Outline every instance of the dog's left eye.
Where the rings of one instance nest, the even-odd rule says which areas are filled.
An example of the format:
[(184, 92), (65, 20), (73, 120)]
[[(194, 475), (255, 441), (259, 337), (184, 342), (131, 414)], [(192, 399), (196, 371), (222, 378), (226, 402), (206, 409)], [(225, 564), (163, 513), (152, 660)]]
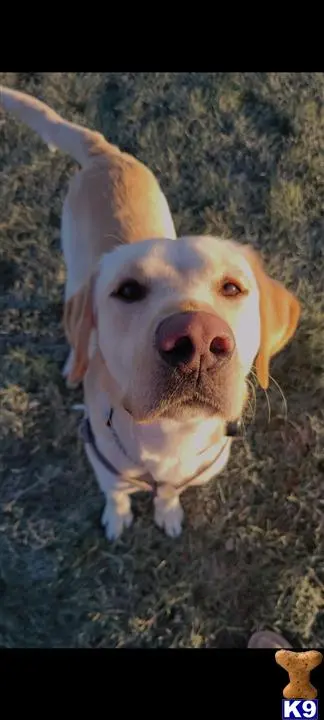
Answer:
[(127, 280), (121, 284), (117, 291), (113, 292), (112, 295), (117, 298), (124, 301), (129, 303), (136, 302), (143, 300), (147, 296), (147, 291), (146, 287), (142, 285), (138, 282), (134, 280)]
[(223, 284), (222, 289), (222, 294), (227, 297), (231, 297), (236, 296), (242, 293), (242, 291), (241, 287), (237, 284), (236, 283), (227, 281)]

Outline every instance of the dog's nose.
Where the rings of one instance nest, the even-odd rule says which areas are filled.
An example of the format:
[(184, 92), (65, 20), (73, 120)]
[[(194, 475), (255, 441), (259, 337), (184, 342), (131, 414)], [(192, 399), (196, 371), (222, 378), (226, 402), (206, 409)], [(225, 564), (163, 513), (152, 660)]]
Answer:
[(156, 347), (162, 359), (172, 367), (192, 370), (198, 367), (205, 369), (211, 369), (229, 360), (235, 348), (235, 341), (232, 332), (227, 323), (216, 315), (203, 311), (175, 313), (165, 319), (158, 327), (156, 333)]

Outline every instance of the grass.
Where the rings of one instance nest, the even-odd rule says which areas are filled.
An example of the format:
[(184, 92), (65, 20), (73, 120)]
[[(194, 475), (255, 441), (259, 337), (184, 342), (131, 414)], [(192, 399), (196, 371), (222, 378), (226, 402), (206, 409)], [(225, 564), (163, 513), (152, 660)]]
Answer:
[(91, 125), (147, 163), (155, 171), (170, 202), (178, 233), (216, 233), (251, 242), (262, 254), (270, 271), (299, 295), (304, 311), (295, 341), (273, 362), (272, 373), (288, 400), (288, 419), (275, 381), (270, 390), (271, 418), (269, 422), (267, 398), (258, 390), (256, 418), (248, 427), (245, 442), (236, 441), (227, 471), (203, 489), (190, 489), (185, 495), (186, 525), (181, 539), (171, 542), (153, 524), (150, 498), (144, 496), (135, 498), (136, 525), (115, 545), (108, 545), (98, 521), (104, 502), (77, 436), (77, 415), (70, 408), (82, 395), (66, 389), (60, 374), (67, 351), (61, 324), (64, 271), (59, 245), (59, 230), (62, 201), (75, 163), (59, 152), (53, 156), (33, 133), (7, 115), (0, 115), (0, 271), (1, 347), (0, 622), (0, 645), (8, 647), (244, 647), (254, 629), (277, 629), (302, 648), (324, 646), (324, 536), (323, 531), (324, 423), (323, 242), (324, 220), (324, 73), (161, 73), (92, 74), (88, 73), (0, 74), (0, 82), (37, 94), (68, 118)]

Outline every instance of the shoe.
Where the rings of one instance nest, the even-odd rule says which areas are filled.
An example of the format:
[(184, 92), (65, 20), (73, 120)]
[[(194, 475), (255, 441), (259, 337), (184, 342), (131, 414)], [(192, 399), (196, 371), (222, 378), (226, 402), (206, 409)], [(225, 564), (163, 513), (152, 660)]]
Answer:
[(281, 635), (271, 631), (261, 631), (253, 634), (250, 639), (248, 644), (248, 648), (255, 649), (291, 649), (292, 647), (286, 639)]

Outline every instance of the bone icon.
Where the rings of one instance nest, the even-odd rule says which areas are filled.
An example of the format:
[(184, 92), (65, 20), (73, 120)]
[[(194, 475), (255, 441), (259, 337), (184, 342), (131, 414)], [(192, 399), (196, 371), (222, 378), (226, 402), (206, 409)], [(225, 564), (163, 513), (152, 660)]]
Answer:
[(310, 672), (322, 662), (323, 656), (321, 652), (313, 650), (302, 652), (296, 652), (288, 650), (278, 650), (275, 655), (276, 662), (288, 672), (290, 682), (283, 690), (283, 696), (287, 699), (299, 699), (312, 700), (317, 697), (317, 691), (310, 682)]

